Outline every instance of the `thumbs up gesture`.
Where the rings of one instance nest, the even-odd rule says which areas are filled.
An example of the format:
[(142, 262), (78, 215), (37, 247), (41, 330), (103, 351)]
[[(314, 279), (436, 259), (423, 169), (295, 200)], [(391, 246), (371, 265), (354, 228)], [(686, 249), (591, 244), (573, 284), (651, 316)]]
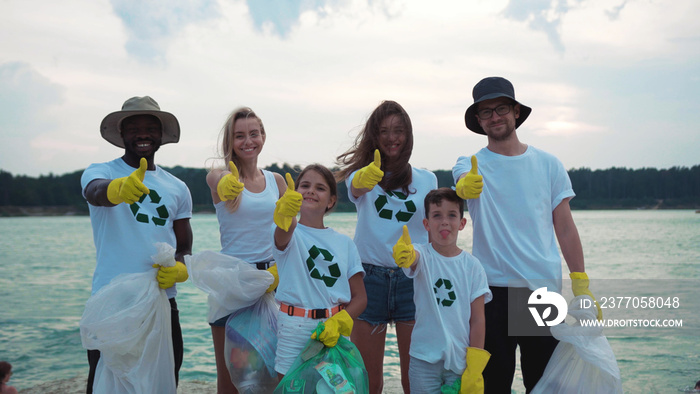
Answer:
[(295, 191), (295, 186), (294, 181), (288, 172), (285, 176), (287, 184), (287, 189), (277, 202), (273, 215), (273, 220), (275, 224), (286, 232), (288, 230), (301, 207), (303, 198), (301, 194)]
[(243, 191), (244, 187), (244, 183), (240, 182), (238, 169), (232, 161), (230, 161), (229, 165), (231, 173), (226, 175), (221, 178), (217, 185), (217, 192), (219, 197), (222, 201), (233, 200)]
[(483, 189), (483, 176), (478, 174), (478, 164), (476, 156), (471, 156), (471, 162), (472, 166), (469, 172), (457, 182), (456, 191), (459, 197), (463, 199), (474, 199), (479, 197)]
[(385, 173), (381, 169), (381, 156), (379, 150), (375, 149), (373, 162), (357, 171), (354, 176), (351, 185), (357, 189), (371, 189), (379, 183)]
[(404, 225), (402, 235), (394, 246), (392, 255), (396, 264), (402, 268), (409, 268), (413, 264), (416, 259), (416, 253), (411, 241), (410, 235), (408, 229), (406, 225)]
[(143, 194), (149, 194), (150, 190), (143, 184), (147, 168), (147, 160), (144, 158), (140, 158), (140, 167), (127, 177), (117, 178), (110, 182), (107, 189), (107, 197), (110, 202), (117, 205), (123, 202), (128, 204), (132, 204), (140, 199)]

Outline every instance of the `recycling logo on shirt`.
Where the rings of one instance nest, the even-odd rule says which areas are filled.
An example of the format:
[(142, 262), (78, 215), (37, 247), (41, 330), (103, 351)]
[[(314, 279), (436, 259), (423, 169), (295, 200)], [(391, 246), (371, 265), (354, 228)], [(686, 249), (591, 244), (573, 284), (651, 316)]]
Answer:
[[(412, 200), (408, 200), (408, 196), (402, 192), (394, 191), (386, 191), (386, 195), (381, 195), (375, 200), (374, 204), (380, 218), (391, 220), (394, 216), (398, 222), (408, 222), (412, 217), (416, 211), (416, 205)], [(395, 197), (403, 202), (403, 206), (395, 214), (393, 210), (386, 207), (389, 202), (387, 195), (391, 197)]]
[[(160, 203), (162, 198), (155, 190), (151, 189), (149, 194), (143, 194), (137, 203), (130, 204), (130, 208), (137, 222), (148, 224), (147, 223), (151, 222), (156, 226), (163, 226), (166, 224), (169, 214), (166, 206)], [(152, 216), (142, 211), (151, 211), (152, 206), (148, 206), (144, 204), (144, 202), (148, 196), (149, 204), (159, 205), (155, 209), (155, 215)]]
[[(312, 278), (323, 281), (326, 287), (333, 287), (337, 280), (341, 276), (341, 272), (338, 263), (332, 263), (334, 256), (328, 251), (322, 248), (319, 248), (314, 245), (309, 250), (309, 256), (306, 261), (307, 267)], [(322, 274), (317, 265), (317, 258), (322, 257), (319, 262), (323, 262), (323, 265), (327, 267), (329, 275)]]
[(449, 307), (453, 304), (456, 299), (456, 295), (453, 286), (449, 280), (440, 278), (436, 281), (433, 289), (436, 296), (436, 300), (438, 304), (445, 307)]

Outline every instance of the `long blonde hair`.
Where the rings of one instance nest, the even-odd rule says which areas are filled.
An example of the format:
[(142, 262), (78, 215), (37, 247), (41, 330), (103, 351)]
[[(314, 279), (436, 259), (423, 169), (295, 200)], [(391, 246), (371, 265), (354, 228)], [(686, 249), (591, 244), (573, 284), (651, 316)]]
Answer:
[[(265, 129), (262, 121), (250, 107), (241, 107), (232, 111), (228, 117), (221, 131), (221, 138), (220, 151), (219, 153), (224, 162), (224, 169), (228, 169), (228, 164), (231, 160), (239, 169), (241, 166), (240, 160), (235, 154), (233, 146), (234, 146), (234, 126), (236, 121), (240, 119), (247, 119), (251, 117), (257, 119), (259, 123), (262, 136), (265, 137)], [(233, 200), (226, 200), (226, 207), (229, 212), (234, 212), (239, 208), (241, 195), (240, 194)]]

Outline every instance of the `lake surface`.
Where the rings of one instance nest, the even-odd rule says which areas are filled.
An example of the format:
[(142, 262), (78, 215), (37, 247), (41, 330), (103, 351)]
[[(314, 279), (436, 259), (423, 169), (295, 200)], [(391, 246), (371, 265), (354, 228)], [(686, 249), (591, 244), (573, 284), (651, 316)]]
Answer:
[[(86, 375), (88, 369), (85, 352), (81, 345), (78, 325), (87, 299), (90, 295), (91, 279), (96, 261), (89, 217), (22, 217), (0, 219), (0, 358), (12, 362), (14, 374), (10, 383), (21, 390), (43, 382)], [(656, 283), (663, 295), (674, 296), (674, 284), (700, 289), (700, 215), (691, 210), (671, 211), (574, 211), (574, 217), (581, 235), (592, 292), (598, 296), (616, 283), (622, 283), (638, 290), (640, 296)], [(685, 331), (672, 330), (660, 334), (642, 330), (617, 336), (613, 329), (608, 336), (622, 374), (624, 391), (634, 393), (671, 393), (700, 379), (700, 338), (695, 320), (684, 325)], [(184, 380), (199, 380), (215, 382), (215, 365), (210, 330), (206, 320), (207, 309), (206, 296), (189, 282), (178, 285), (178, 299), (185, 345), (185, 356), (180, 378)], [(218, 224), (214, 215), (200, 214), (192, 218), (194, 237), (193, 252), (219, 249)], [(350, 236), (354, 233), (355, 213), (333, 213), (327, 217), (326, 225)], [(399, 375), (398, 355), (394, 333), (390, 328), (385, 359), (385, 376), (394, 378)], [(471, 252), (471, 230), (469, 225), (460, 235), (459, 245)], [(514, 392), (522, 392), (522, 379), (517, 371)]]

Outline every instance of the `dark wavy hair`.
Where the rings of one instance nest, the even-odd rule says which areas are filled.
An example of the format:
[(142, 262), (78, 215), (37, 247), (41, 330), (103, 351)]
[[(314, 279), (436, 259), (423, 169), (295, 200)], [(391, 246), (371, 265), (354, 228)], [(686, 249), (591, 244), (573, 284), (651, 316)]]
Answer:
[(10, 363), (5, 361), (0, 361), (0, 381), (1, 381), (10, 374), (12, 367)]
[(362, 130), (357, 136), (352, 147), (344, 153), (338, 156), (336, 161), (340, 168), (336, 175), (336, 179), (342, 181), (348, 178), (351, 173), (371, 163), (374, 159), (374, 151), (379, 148), (379, 132), (382, 121), (395, 114), (401, 122), (405, 130), (406, 139), (398, 158), (394, 160), (382, 157), (381, 169), (386, 173), (379, 185), (385, 190), (393, 190), (401, 188), (405, 194), (412, 193), (407, 189), (412, 180), (412, 173), (409, 161), (412, 153), (413, 143), (412, 123), (407, 113), (401, 105), (394, 101), (387, 100), (383, 102), (372, 112)]

